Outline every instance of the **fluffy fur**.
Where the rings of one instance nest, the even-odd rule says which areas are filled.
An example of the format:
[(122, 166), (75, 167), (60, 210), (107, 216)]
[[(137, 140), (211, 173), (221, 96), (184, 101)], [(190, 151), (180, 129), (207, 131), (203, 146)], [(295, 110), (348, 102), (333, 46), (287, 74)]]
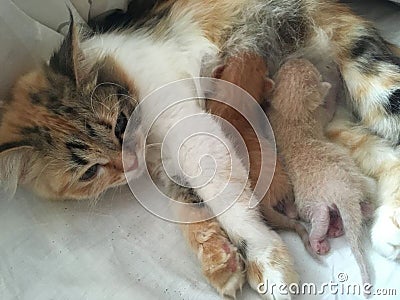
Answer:
[[(221, 59), (246, 52), (255, 52), (264, 57), (272, 70), (288, 55), (305, 55), (313, 59), (316, 54), (337, 65), (349, 92), (349, 102), (364, 124), (389, 140), (397, 142), (399, 137), (400, 68), (398, 59), (370, 23), (352, 14), (347, 7), (334, 1), (322, 0), (162, 0), (145, 18), (123, 29), (101, 34), (78, 35), (75, 27), (71, 26), (70, 34), (61, 48), (50, 61), (50, 65), (35, 71), (19, 80), (12, 96), (3, 109), (0, 127), (1, 183), (13, 181), (12, 188), (19, 182), (32, 186), (35, 191), (47, 197), (55, 199), (92, 197), (117, 184), (122, 184), (121, 155), (121, 128), (120, 114), (125, 108), (127, 114), (134, 108), (135, 101), (117, 110), (119, 99), (105, 96), (119, 91), (102, 89), (93, 109), (88, 83), (102, 83), (111, 82), (125, 87), (130, 97), (139, 101), (162, 85), (184, 78), (208, 75)], [(213, 181), (206, 186), (195, 189), (196, 197), (207, 200), (217, 194), (229, 177), (232, 181), (220, 197), (230, 201), (240, 195), (238, 201), (217, 219), (233, 244), (238, 247), (245, 241), (248, 267), (247, 277), (251, 286), (256, 289), (259, 283), (268, 280), (270, 284), (289, 284), (296, 281), (292, 262), (281, 259), (284, 246), (278, 235), (266, 227), (258, 212), (247, 207), (252, 194), (244, 167), (235, 153), (228, 153), (223, 145), (216, 145), (208, 136), (193, 138), (184, 149), (186, 159), (179, 165), (173, 165), (174, 175), (197, 174), (200, 168), (194, 159), (205, 153), (211, 154), (219, 167)], [(196, 101), (176, 106), (170, 113), (159, 118), (151, 133), (150, 143), (161, 143), (168, 129), (185, 116), (204, 112)], [(222, 130), (212, 117), (205, 117), (201, 125), (211, 134), (223, 136)], [(106, 59), (112, 59), (112, 69), (119, 69), (117, 78), (108, 70), (103, 75), (113, 75), (102, 81), (97, 71)], [(50, 109), (29, 92), (38, 91), (49, 96), (54, 89), (58, 90), (55, 97), (48, 97), (57, 109)], [(143, 161), (133, 165), (131, 172), (139, 175)], [(267, 295), (267, 299), (289, 299), (290, 295)], [(214, 212), (227, 203), (208, 203)], [(101, 112), (105, 99), (114, 99), (107, 107), (107, 113)], [(144, 149), (138, 146), (132, 152), (132, 161)], [(185, 90), (188, 96), (198, 97), (192, 86)], [(72, 150), (66, 146), (75, 133), (80, 139), (73, 141)], [(174, 149), (177, 141), (170, 140), (164, 149)], [(60, 78), (51, 84), (47, 71)], [(143, 105), (143, 116), (147, 115), (153, 108)], [(198, 186), (194, 180), (183, 178), (192, 186)], [(141, 145), (139, 125), (136, 146)], [(232, 163), (236, 167), (232, 174), (228, 171)], [(228, 289), (240, 289), (240, 283)], [(203, 171), (213, 172), (214, 165)], [(71, 114), (70, 106), (77, 110)], [(159, 104), (163, 104), (169, 99), (163, 99)]]
[(323, 126), (316, 118), (316, 114), (321, 114), (325, 110), (321, 107), (330, 85), (321, 81), (321, 75), (310, 62), (303, 60), (290, 60), (283, 65), (276, 77), (276, 87), (271, 102), (271, 106), (268, 115), (275, 132), (278, 148), (285, 160), (288, 172), (294, 187), (295, 200), (301, 218), (311, 222), (310, 242), (313, 249), (319, 254), (326, 254), (329, 250), (328, 236), (337, 236), (341, 234), (343, 227), (361, 271), (363, 282), (369, 282), (367, 267), (360, 240), (362, 235), (362, 217), (361, 203), (371, 198), (370, 192), (372, 181), (362, 174), (344, 149), (330, 142), (324, 137)]
[[(245, 143), (249, 157), (250, 168), (249, 171), (249, 178), (253, 189), (259, 179), (261, 170), (261, 164), (265, 164), (265, 169), (275, 169), (272, 181), (267, 192), (263, 197), (259, 206), (264, 217), (268, 224), (272, 226), (276, 229), (287, 229), (295, 231), (300, 235), (308, 251), (313, 254), (308, 238), (308, 234), (305, 228), (300, 223), (295, 220), (298, 216), (296, 207), (294, 203), (294, 199), (292, 187), (287, 174), (279, 157), (277, 159), (275, 165), (267, 158), (276, 156), (275, 150), (266, 138), (257, 136), (251, 124), (235, 109), (226, 104), (217, 101), (207, 100), (206, 108), (211, 113), (225, 119), (238, 130)], [(248, 53), (244, 53), (227, 59), (224, 66), (218, 69), (216, 76), (220, 79), (233, 83), (247, 91), (259, 104), (263, 104), (266, 97), (272, 94), (274, 86), (274, 82), (268, 78), (268, 71), (265, 61), (258, 55)], [(261, 152), (260, 144), (266, 145), (263, 148), (264, 153)], [(285, 215), (276, 211), (279, 207)], [(229, 103), (234, 107), (241, 104), (233, 103)], [(256, 118), (255, 112), (252, 118)]]
[(400, 260), (400, 196), (399, 192), (400, 180), (400, 155), (399, 148), (392, 146), (390, 142), (384, 140), (373, 134), (363, 125), (355, 121), (351, 114), (345, 108), (341, 107), (336, 114), (334, 120), (327, 128), (327, 136), (333, 141), (341, 144), (346, 147), (353, 158), (364, 172), (370, 176), (376, 179), (378, 200), (380, 206), (376, 212), (374, 222), (371, 231), (371, 238), (374, 248), (385, 257), (394, 260)]

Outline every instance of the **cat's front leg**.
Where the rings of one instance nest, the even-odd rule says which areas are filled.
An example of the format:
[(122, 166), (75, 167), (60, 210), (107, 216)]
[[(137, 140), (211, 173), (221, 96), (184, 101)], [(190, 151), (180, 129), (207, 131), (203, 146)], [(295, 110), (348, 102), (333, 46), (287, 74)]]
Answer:
[(377, 180), (377, 195), (379, 207), (375, 213), (374, 222), (371, 229), (371, 238), (374, 249), (384, 256), (392, 260), (400, 260), (400, 192), (399, 188), (400, 184), (400, 151), (392, 147), (389, 142), (374, 135), (364, 126), (354, 123), (349, 113), (340, 107), (332, 123), (328, 125), (327, 131), (327, 135), (331, 140), (344, 146), (350, 150), (350, 154), (364, 172)]
[[(250, 208), (253, 198), (253, 194), (248, 181), (248, 174), (232, 143), (225, 135), (220, 126), (211, 115), (205, 113), (196, 101), (185, 101), (178, 104), (158, 118), (153, 129), (152, 138), (163, 143), (163, 156), (167, 158), (164, 162), (170, 176), (178, 177), (190, 186), (197, 196), (205, 202), (221, 225), (232, 243), (241, 250), (247, 262), (247, 279), (253, 289), (258, 290), (261, 285), (262, 296), (266, 299), (291, 299), (290, 294), (286, 291), (280, 294), (279, 287), (298, 282), (298, 276), (294, 269), (293, 261), (280, 236), (265, 225), (258, 210)], [(187, 98), (192, 94), (191, 90), (192, 86), (188, 84), (181, 93)], [(264, 291), (262, 286), (275, 287)]]
[(388, 259), (400, 261), (400, 192), (399, 188), (400, 184), (400, 152), (392, 149), (388, 149), (387, 154), (395, 154), (396, 159), (390, 163), (390, 159), (388, 159), (389, 163), (385, 166), (386, 168), (379, 170), (380, 165), (377, 169), (379, 178), (378, 181), (378, 195), (381, 205), (376, 211), (375, 214), (374, 222), (371, 229), (371, 240), (374, 248), (382, 255), (388, 258)]
[[(182, 231), (191, 249), (193, 250), (201, 264), (202, 272), (209, 282), (222, 296), (226, 296), (231, 298), (235, 298), (237, 290), (241, 289), (246, 279), (245, 262), (237, 247), (233, 245), (225, 233), (216, 219), (195, 223), (181, 225)], [(203, 214), (208, 214), (200, 207), (196, 213)], [(191, 213), (186, 211), (181, 213)]]
[(371, 230), (371, 238), (373, 246), (380, 254), (392, 260), (400, 260), (400, 209), (398, 206), (397, 208), (390, 205), (384, 204), (376, 211), (375, 221)]
[(224, 297), (235, 298), (237, 291), (241, 289), (246, 279), (245, 261), (238, 248), (233, 245), (217, 220), (212, 215), (209, 209), (199, 201), (199, 198), (189, 189), (178, 185), (171, 180), (164, 170), (160, 155), (160, 149), (156, 147), (152, 147), (147, 150), (147, 165), (154, 181), (169, 197), (186, 205), (179, 206), (175, 213), (176, 219), (187, 219), (188, 216), (193, 216), (197, 220), (205, 220), (200, 222), (182, 223), (180, 225), (183, 234), (189, 246), (199, 260), (203, 274), (214, 288)]

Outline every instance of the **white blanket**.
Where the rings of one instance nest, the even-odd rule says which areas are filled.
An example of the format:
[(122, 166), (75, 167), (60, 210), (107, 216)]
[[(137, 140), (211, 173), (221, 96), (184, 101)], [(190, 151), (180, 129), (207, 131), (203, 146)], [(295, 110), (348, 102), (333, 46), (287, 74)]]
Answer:
[[(50, 202), (38, 199), (28, 192), (20, 190), (12, 201), (0, 200), (0, 300), (25, 299), (29, 300), (72, 299), (108, 300), (113, 299), (221, 299), (207, 283), (202, 275), (196, 258), (187, 247), (176, 224), (166, 222), (145, 211), (133, 197), (127, 188), (120, 192), (110, 192), (94, 207), (85, 202)], [(53, 48), (58, 45), (61, 35), (55, 31), (64, 22), (68, 21), (68, 13), (64, 4), (73, 5), (65, 0), (0, 0), (0, 64), (2, 69), (0, 84), (0, 99), (7, 97), (7, 92), (15, 78), (49, 56)], [(330, 241), (333, 249), (323, 259), (325, 265), (319, 265), (310, 259), (298, 237), (292, 233), (282, 233), (283, 237), (296, 261), (296, 267), (304, 283), (313, 283), (318, 287), (331, 281), (338, 282), (339, 273), (346, 273), (348, 278), (345, 284), (360, 281), (359, 271), (344, 237)], [(355, 4), (361, 13), (375, 19), (386, 38), (400, 45), (400, 33), (398, 26), (400, 19), (400, 9), (397, 5), (381, 1), (359, 1)], [(400, 265), (387, 260), (368, 249), (369, 258), (375, 272), (374, 285), (376, 289), (397, 289), (397, 296), (374, 297), (370, 299), (400, 299)], [(326, 294), (313, 296), (307, 295), (297, 296), (296, 299), (364, 299), (360, 296)], [(98, 12), (125, 5), (126, 1), (111, 1), (113, 6), (100, 1), (93, 1)], [(88, 18), (89, 6), (87, 1), (71, 0), (84, 20)], [(241, 299), (259, 299), (257, 294), (246, 285), (243, 292), (237, 296)]]

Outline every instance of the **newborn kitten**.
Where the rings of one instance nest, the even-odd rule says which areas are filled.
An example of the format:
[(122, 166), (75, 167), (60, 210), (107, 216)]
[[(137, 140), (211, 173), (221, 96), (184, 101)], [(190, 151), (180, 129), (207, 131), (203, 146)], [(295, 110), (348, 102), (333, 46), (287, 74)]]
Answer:
[(368, 187), (371, 187), (372, 180), (362, 174), (345, 149), (328, 141), (324, 136), (322, 123), (318, 122), (316, 116), (326, 112), (321, 106), (331, 84), (321, 82), (321, 75), (311, 63), (305, 60), (290, 60), (282, 66), (276, 77), (276, 87), (271, 102), (271, 107), (268, 114), (275, 132), (278, 148), (285, 161), (289, 175), (294, 187), (295, 201), (299, 210), (300, 217), (311, 222), (312, 227), (309, 238), (312, 247), (317, 254), (326, 254), (330, 248), (327, 237), (337, 237), (345, 232), (353, 252), (361, 270), (363, 283), (370, 281), (369, 276), (361, 245), (362, 227), (362, 217), (361, 203), (371, 197)]
[[(260, 178), (261, 164), (265, 164), (265, 169), (273, 169), (275, 166), (275, 172), (268, 191), (261, 200), (259, 207), (267, 223), (277, 229), (286, 229), (296, 231), (302, 239), (308, 251), (314, 255), (308, 239), (308, 233), (302, 224), (292, 219), (297, 218), (298, 214), (294, 202), (293, 190), (290, 181), (281, 161), (278, 155), (276, 163), (267, 158), (275, 156), (275, 152), (268, 140), (258, 138), (251, 124), (236, 110), (228, 105), (221, 102), (211, 100), (207, 100), (206, 108), (211, 113), (225, 119), (238, 130), (245, 143), (249, 157), (250, 166), (249, 175), (252, 189)], [(218, 68), (215, 74), (218, 78), (235, 84), (245, 90), (261, 105), (267, 95), (271, 94), (274, 86), (272, 80), (266, 77), (268, 73), (266, 62), (259, 56), (255, 54), (243, 53), (243, 54), (228, 58), (225, 64), (222, 68)], [(283, 210), (286, 215), (280, 213), (274, 209), (283, 206)], [(263, 151), (267, 151), (262, 158), (260, 143), (264, 143)], [(253, 115), (255, 119), (258, 116)], [(230, 103), (235, 107), (234, 103)]]

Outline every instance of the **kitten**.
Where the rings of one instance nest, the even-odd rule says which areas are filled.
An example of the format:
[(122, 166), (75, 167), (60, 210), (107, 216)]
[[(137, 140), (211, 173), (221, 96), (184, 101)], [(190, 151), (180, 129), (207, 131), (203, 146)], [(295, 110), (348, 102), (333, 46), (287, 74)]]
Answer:
[(321, 81), (321, 75), (311, 63), (306, 60), (290, 60), (283, 65), (276, 75), (276, 87), (271, 102), (271, 106), (268, 115), (275, 132), (278, 148), (284, 157), (289, 175), (293, 183), (296, 204), (299, 210), (300, 217), (311, 222), (310, 243), (315, 252), (322, 255), (329, 251), (329, 244), (326, 237), (335, 237), (345, 233), (361, 270), (363, 282), (366, 283), (370, 281), (360, 239), (362, 234), (362, 214), (361, 203), (371, 198), (372, 180), (363, 175), (344, 149), (328, 141), (324, 136), (323, 125), (317, 121), (316, 114), (320, 115), (325, 112), (321, 105), (331, 85)]
[[(57, 103), (58, 110), (79, 107), (81, 102), (90, 102), (82, 88), (88, 80), (94, 83), (93, 71), (109, 56), (128, 86), (129, 94), (140, 102), (149, 94), (164, 85), (177, 80), (211, 74), (201, 73), (205, 65), (214, 65), (219, 59), (246, 52), (256, 53), (264, 57), (272, 69), (288, 56), (294, 54), (320, 54), (325, 59), (337, 65), (348, 89), (352, 106), (364, 124), (389, 140), (397, 143), (400, 129), (398, 105), (400, 85), (400, 73), (398, 59), (370, 23), (355, 15), (345, 6), (335, 1), (311, 0), (262, 1), (258, 0), (166, 0), (160, 2), (148, 15), (125, 30), (116, 30), (103, 34), (91, 33), (85, 36), (75, 33), (68, 36), (65, 43), (63, 59), (52, 60), (49, 68), (61, 78), (54, 99), (65, 99), (64, 86), (71, 86), (73, 91), (68, 100)], [(41, 69), (24, 78), (21, 91), (17, 88), (7, 104), (0, 126), (1, 174), (2, 183), (12, 181), (11, 188), (18, 182), (30, 184), (36, 192), (52, 198), (73, 198), (90, 197), (118, 183), (122, 172), (118, 168), (121, 146), (115, 153), (107, 152), (109, 147), (116, 149), (119, 138), (114, 133), (120, 111), (115, 111), (102, 121), (101, 115), (88, 112), (69, 114), (51, 126), (44, 126), (43, 122), (59, 120), (56, 112), (32, 103), (29, 90), (49, 92), (55, 87), (48, 82), (46, 73)], [(276, 266), (275, 261), (279, 260), (283, 242), (277, 234), (266, 227), (257, 211), (247, 209), (253, 193), (247, 181), (245, 168), (239, 165), (240, 158), (234, 153), (228, 153), (223, 145), (215, 145), (210, 137), (202, 136), (188, 142), (182, 163), (175, 167), (175, 175), (182, 177), (193, 187), (197, 183), (183, 174), (196, 174), (199, 170), (198, 162), (191, 158), (207, 153), (216, 158), (220, 170), (208, 185), (194, 190), (197, 199), (208, 200), (220, 191), (222, 185), (227, 187), (221, 194), (221, 199), (234, 202), (230, 209), (216, 217), (232, 243), (238, 248), (245, 243), (244, 251), (249, 269), (247, 279), (254, 289), (267, 280), (269, 284), (288, 285), (297, 280), (289, 275), (294, 273), (292, 261), (282, 261), (282, 265)], [(160, 143), (174, 124), (191, 114), (200, 114), (204, 111), (197, 101), (179, 105), (171, 112), (160, 118), (152, 130), (150, 143)], [(65, 132), (79, 133), (86, 144), (93, 139), (89, 146), (72, 147), (73, 151), (67, 149)], [(28, 132), (35, 129), (35, 119), (41, 119), (40, 127), (48, 127), (52, 145), (45, 129), (39, 129), (34, 144), (20, 128), (28, 124)], [(204, 123), (211, 134), (223, 136), (222, 130), (212, 117), (204, 117)], [(240, 288), (240, 281), (226, 286), (220, 290), (231, 294)], [(23, 110), (26, 103), (32, 116), (27, 120), (13, 110)], [(277, 295), (265, 294), (266, 299), (289, 299), (291, 295)], [(222, 203), (216, 201), (207, 204), (213, 212), (217, 212)], [(198, 96), (191, 85), (184, 91), (194, 97)], [(175, 149), (176, 140), (169, 140), (165, 149)], [(227, 171), (231, 169), (231, 159), (238, 164), (232, 174)], [(143, 116), (153, 109), (143, 104)], [(138, 156), (139, 147), (132, 150), (132, 156)], [(120, 83), (112, 76), (107, 82)], [(140, 171), (141, 161), (132, 172)], [(40, 169), (46, 169), (48, 174), (44, 176)], [(225, 185), (227, 178), (232, 179), (231, 184)], [(97, 142), (90, 135), (99, 135)], [(166, 101), (160, 99), (160, 106)], [(169, 158), (176, 154), (169, 152)], [(84, 118), (90, 125), (85, 126)], [(91, 179), (81, 183), (81, 179)]]
[(344, 108), (340, 108), (337, 112), (333, 121), (328, 126), (326, 133), (331, 140), (344, 146), (349, 149), (350, 154), (364, 172), (377, 180), (377, 190), (378, 200), (380, 207), (376, 210), (375, 219), (371, 231), (371, 238), (373, 246), (376, 250), (384, 256), (392, 260), (400, 260), (400, 197), (399, 188), (400, 184), (399, 180), (400, 176), (400, 154), (398, 146), (394, 147), (387, 141), (383, 140), (369, 131), (365, 126), (355, 121), (351, 114), (347, 112)]
[[(293, 190), (290, 181), (278, 155), (276, 162), (272, 162), (268, 158), (276, 155), (273, 147), (266, 139), (260, 140), (251, 124), (238, 111), (226, 104), (217, 101), (207, 100), (206, 108), (211, 113), (225, 119), (237, 129), (244, 141), (249, 155), (250, 164), (249, 177), (253, 189), (259, 178), (261, 169), (261, 163), (265, 164), (265, 169), (275, 169), (272, 181), (267, 192), (260, 202), (259, 207), (267, 223), (277, 229), (289, 229), (297, 232), (304, 243), (307, 250), (314, 256), (314, 253), (310, 246), (307, 232), (303, 225), (295, 220), (298, 215), (294, 202)], [(215, 76), (220, 79), (233, 83), (247, 91), (259, 104), (263, 104), (266, 97), (272, 93), (274, 86), (273, 81), (267, 77), (268, 73), (266, 64), (262, 57), (254, 54), (244, 53), (227, 59), (224, 65), (216, 70)], [(260, 143), (264, 143), (263, 153), (264, 157), (261, 157), (262, 153), (260, 147)], [(274, 209), (283, 207), (284, 215)], [(234, 108), (236, 103), (230, 103)], [(256, 118), (255, 114), (251, 115)]]

